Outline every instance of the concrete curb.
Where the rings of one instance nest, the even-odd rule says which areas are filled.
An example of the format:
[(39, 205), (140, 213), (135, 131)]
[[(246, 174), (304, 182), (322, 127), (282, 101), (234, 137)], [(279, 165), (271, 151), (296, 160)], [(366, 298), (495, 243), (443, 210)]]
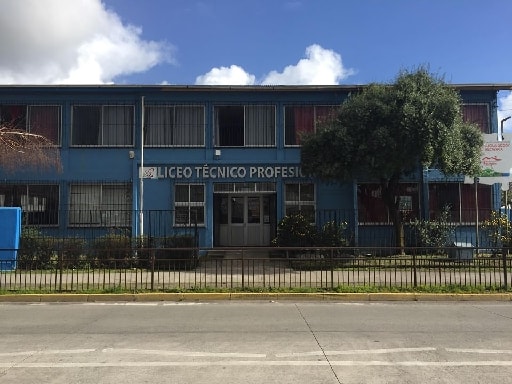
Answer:
[(403, 302), (414, 301), (435, 302), (484, 301), (492, 301), (505, 302), (512, 301), (512, 294), (507, 293), (489, 294), (440, 294), (418, 293), (247, 293), (235, 292), (233, 293), (150, 293), (128, 294), (14, 294), (0, 295), (0, 303), (77, 303), (100, 302), (196, 302), (219, 301), (300, 301), (349, 302), (380, 302), (399, 301)]

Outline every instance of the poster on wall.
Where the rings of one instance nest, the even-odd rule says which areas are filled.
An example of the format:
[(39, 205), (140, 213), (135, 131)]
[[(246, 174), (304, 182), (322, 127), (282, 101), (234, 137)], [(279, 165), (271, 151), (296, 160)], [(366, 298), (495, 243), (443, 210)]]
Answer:
[[(501, 189), (505, 191), (509, 189), (509, 183), (512, 182), (512, 146), (511, 144), (512, 134), (503, 134), (503, 141), (497, 141), (497, 134), (484, 134), (484, 143), (480, 159), (481, 171), (477, 176), (479, 183), (489, 185), (500, 183), (501, 185)], [(468, 184), (474, 183), (474, 178), (472, 177), (466, 176), (464, 182)]]

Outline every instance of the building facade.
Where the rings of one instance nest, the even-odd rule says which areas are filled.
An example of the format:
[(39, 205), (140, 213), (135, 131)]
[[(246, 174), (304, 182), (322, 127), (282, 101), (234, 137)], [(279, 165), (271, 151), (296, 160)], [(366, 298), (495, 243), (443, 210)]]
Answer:
[[(300, 166), (300, 134), (315, 131), (317, 123), (325, 118), (352, 93), (360, 91), (364, 86), (127, 86), (108, 85), (101, 86), (0, 86), (0, 122), (46, 136), (60, 147), (63, 172), (20, 169), (7, 174), (0, 171), (0, 206), (22, 206), (25, 226), (34, 226), (53, 236), (98, 236), (109, 231), (122, 230), (134, 236), (160, 237), (186, 232), (198, 234), (200, 247), (270, 246), (279, 222), (285, 215), (300, 212), (317, 225), (333, 220), (347, 222), (354, 245), (385, 245), (393, 243), (390, 221), (381, 198), (379, 185), (371, 180), (360, 180), (347, 183), (322, 183), (303, 175)], [(447, 178), (433, 170), (419, 170), (417, 175), (402, 184), (401, 203), (408, 218), (433, 218), (445, 205), (450, 205), (453, 222), (471, 229), (476, 217), (482, 219), (499, 206), (499, 188), (479, 185), (477, 195), (473, 184), (464, 184), (462, 177)], [(463, 98), (465, 119), (477, 123), (484, 133), (498, 133), (497, 91), (505, 87), (491, 85), (454, 85)]]

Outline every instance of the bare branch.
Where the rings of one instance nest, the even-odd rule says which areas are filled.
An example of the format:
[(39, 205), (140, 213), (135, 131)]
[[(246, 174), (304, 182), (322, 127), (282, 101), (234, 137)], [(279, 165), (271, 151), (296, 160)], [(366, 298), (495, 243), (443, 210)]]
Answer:
[(59, 172), (62, 170), (59, 149), (56, 144), (44, 136), (27, 132), (23, 130), (18, 129), (11, 124), (2, 123), (0, 126), (0, 169), (4, 170), (8, 172), (13, 172), (20, 169), (29, 168), (40, 170), (44, 170), (53, 169)]

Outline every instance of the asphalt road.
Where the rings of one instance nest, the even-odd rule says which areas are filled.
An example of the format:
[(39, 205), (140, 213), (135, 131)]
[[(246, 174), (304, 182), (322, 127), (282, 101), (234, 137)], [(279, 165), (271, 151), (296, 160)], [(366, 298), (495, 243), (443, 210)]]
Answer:
[(285, 302), (265, 301), (158, 302), (50, 303), (0, 303), (0, 383), (209, 383), (301, 383), (507, 383), (512, 376), (512, 304), (508, 302), (388, 302), (366, 303), (344, 302)]

